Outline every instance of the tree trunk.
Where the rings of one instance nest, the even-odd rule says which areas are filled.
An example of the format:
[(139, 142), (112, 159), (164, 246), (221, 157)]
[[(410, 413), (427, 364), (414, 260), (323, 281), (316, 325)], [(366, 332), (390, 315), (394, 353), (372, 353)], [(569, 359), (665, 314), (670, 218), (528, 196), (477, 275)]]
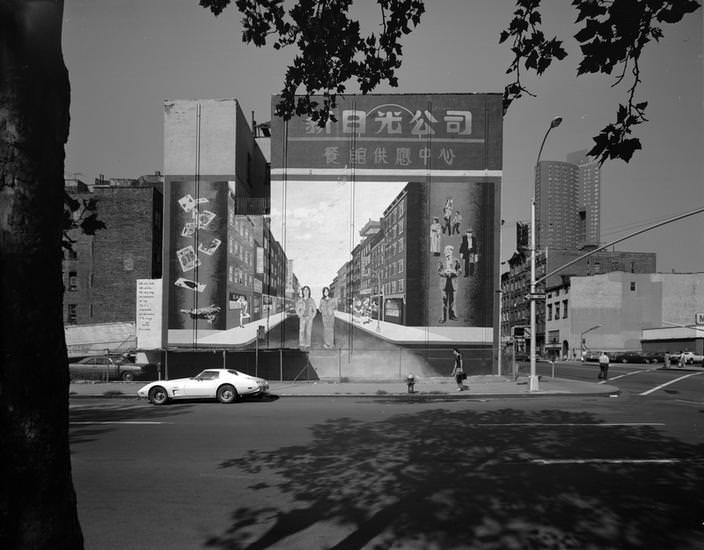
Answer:
[(62, 232), (64, 146), (68, 136), (69, 116), (69, 82), (61, 51), (62, 0), (1, 0), (0, 5), (0, 300), (2, 315), (0, 325), (0, 549), (82, 549), (83, 544), (71, 474), (68, 433), (68, 368), (62, 316), (61, 236)]

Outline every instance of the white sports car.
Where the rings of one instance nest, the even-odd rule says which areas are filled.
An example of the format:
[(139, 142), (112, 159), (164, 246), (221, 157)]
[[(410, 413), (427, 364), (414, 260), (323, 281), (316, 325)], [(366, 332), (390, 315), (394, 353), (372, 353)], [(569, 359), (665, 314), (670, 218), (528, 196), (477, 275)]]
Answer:
[(266, 394), (269, 390), (269, 383), (263, 379), (247, 375), (233, 369), (207, 369), (193, 377), (168, 380), (155, 381), (140, 388), (137, 393), (142, 398), (146, 398), (155, 405), (162, 405), (172, 399), (194, 399), (215, 398), (222, 403), (231, 403), (237, 400), (242, 396), (252, 396)]

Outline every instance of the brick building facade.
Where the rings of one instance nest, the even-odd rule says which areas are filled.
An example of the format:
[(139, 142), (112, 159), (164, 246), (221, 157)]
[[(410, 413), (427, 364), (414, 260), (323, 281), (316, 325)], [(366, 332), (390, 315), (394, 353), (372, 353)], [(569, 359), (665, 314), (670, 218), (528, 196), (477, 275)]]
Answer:
[(69, 233), (74, 242), (72, 250), (64, 252), (63, 271), (65, 292), (64, 297), (64, 320), (66, 324), (81, 324), (126, 321), (135, 321), (136, 280), (146, 278), (160, 278), (162, 268), (162, 250), (161, 245), (163, 197), (161, 183), (161, 174), (135, 179), (106, 179), (100, 176), (91, 187), (78, 182), (67, 181), (67, 191), (76, 199), (97, 199), (98, 218), (105, 223), (106, 228), (98, 231), (92, 236), (81, 234), (77, 229)]

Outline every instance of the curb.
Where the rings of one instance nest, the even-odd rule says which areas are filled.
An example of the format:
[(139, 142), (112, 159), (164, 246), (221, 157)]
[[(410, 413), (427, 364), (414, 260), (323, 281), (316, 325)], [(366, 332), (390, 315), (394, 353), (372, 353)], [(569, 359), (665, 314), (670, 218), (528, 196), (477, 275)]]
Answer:
[[(382, 398), (429, 400), (450, 399), (454, 400), (473, 399), (512, 399), (550, 397), (605, 397), (622, 394), (620, 389), (613, 386), (614, 390), (608, 390), (588, 392), (544, 391), (517, 393), (486, 393), (454, 392), (442, 392), (432, 393), (418, 392), (411, 394), (398, 392), (378, 393), (270, 393), (270, 396), (292, 398), (363, 398), (375, 399)], [(69, 399), (127, 399), (142, 400), (136, 395), (113, 392), (89, 395), (83, 394), (69, 394)]]

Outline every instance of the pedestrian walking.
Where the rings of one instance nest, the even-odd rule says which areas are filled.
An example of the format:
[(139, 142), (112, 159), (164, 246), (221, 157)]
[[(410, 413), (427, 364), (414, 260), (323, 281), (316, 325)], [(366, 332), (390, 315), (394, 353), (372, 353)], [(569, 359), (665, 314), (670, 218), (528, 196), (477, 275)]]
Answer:
[(454, 359), (452, 371), (451, 372), (451, 376), (454, 376), (456, 382), (458, 387), (458, 391), (463, 391), (469, 388), (464, 384), (464, 381), (467, 377), (463, 367), (463, 357), (461, 353), (458, 348), (453, 348)]
[(606, 352), (602, 352), (598, 359), (599, 365), (600, 370), (598, 378), (601, 379), (606, 380), (608, 379), (609, 357)]

